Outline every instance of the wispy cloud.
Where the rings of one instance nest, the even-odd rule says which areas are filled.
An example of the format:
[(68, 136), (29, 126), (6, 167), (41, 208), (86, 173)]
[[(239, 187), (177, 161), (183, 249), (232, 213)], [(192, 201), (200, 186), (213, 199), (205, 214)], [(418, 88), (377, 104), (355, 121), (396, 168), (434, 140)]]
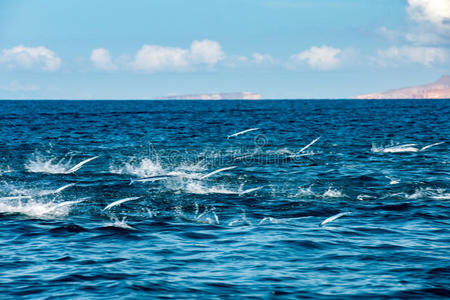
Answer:
[(264, 54), (256, 52), (254, 53), (253, 53), (251, 57), (252, 57), (251, 62), (255, 63), (256, 64), (273, 64), (275, 63), (275, 59), (270, 55), (268, 54)]
[(36, 47), (26, 47), (22, 45), (17, 46), (9, 49), (3, 49), (0, 55), (0, 64), (5, 65), (9, 68), (40, 69), (46, 71), (55, 71), (59, 69), (61, 64), (61, 59), (52, 51), (47, 48), (42, 46)]
[(447, 62), (449, 58), (449, 52), (447, 49), (435, 47), (423, 47), (404, 46), (400, 47), (391, 47), (387, 49), (382, 50), (378, 50), (376, 57), (372, 58), (378, 65), (385, 66), (392, 65), (396, 65), (404, 63), (415, 63), (423, 65), (429, 67), (435, 64)]

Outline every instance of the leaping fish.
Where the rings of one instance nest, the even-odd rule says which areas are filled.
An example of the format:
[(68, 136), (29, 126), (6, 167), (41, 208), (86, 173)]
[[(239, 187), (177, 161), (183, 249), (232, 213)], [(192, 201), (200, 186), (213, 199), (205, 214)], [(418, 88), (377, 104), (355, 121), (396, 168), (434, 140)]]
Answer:
[(252, 188), (239, 192), (239, 196), (249, 193), (257, 191), (263, 188), (263, 186), (260, 187)]
[(323, 226), (328, 223), (332, 222), (337, 219), (343, 216), (351, 214), (350, 212), (341, 212), (343, 213), (339, 213), (332, 216), (326, 219), (320, 223), (320, 226)]
[(64, 174), (68, 174), (73, 173), (80, 169), (83, 165), (93, 160), (98, 158), (100, 156), (96, 156), (88, 159), (84, 160), (76, 165), (70, 169), (64, 172)]
[(65, 185), (55, 190), (51, 191), (45, 191), (40, 193), (39, 196), (45, 196), (53, 194), (56, 194), (61, 192), (66, 189), (75, 185), (75, 183), (72, 183)]
[(437, 142), (439, 143), (434, 143), (423, 147), (419, 150), (422, 151), (423, 151), (429, 148), (445, 143), (446, 142)]
[(259, 128), (252, 128), (245, 130), (232, 134), (227, 136), (227, 140), (228, 139), (232, 137), (235, 137), (246, 133), (254, 131), (259, 130)]
[(310, 143), (301, 149), (300, 149), (298, 153), (300, 153), (304, 151), (318, 141), (321, 137), (320, 135), (319, 137), (310, 142)]
[(230, 166), (232, 167), (227, 167), (219, 169), (216, 170), (205, 175), (199, 178), (202, 179), (200, 180), (207, 178), (220, 172), (226, 171), (229, 170), (236, 168), (236, 166)]
[(75, 185), (75, 183), (72, 183), (65, 185), (59, 188), (52, 192), (55, 193), (59, 193), (66, 189)]
[(143, 198), (141, 196), (139, 197), (131, 197), (118, 200), (111, 203), (104, 208), (103, 211), (107, 210), (113, 207), (117, 206), (126, 202), (134, 200), (139, 200), (137, 199)]
[(167, 179), (174, 176), (164, 175), (158, 175), (156, 176), (152, 176), (143, 178), (135, 179), (131, 179), (130, 181), (130, 185), (136, 182), (153, 182)]

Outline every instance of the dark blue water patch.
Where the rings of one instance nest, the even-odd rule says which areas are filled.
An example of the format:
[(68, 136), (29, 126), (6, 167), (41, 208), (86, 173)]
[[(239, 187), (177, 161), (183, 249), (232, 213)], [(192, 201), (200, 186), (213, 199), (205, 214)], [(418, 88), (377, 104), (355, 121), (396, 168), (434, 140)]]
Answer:
[[(1, 298), (145, 298), (294, 298), (329, 299), (448, 298), (450, 282), (448, 261), (450, 192), (450, 104), (449, 100), (355, 101), (303, 101), (2, 101), (0, 105), (0, 290)], [(150, 176), (168, 177), (154, 182), (129, 182)], [(231, 134), (251, 128), (260, 129), (227, 139)], [(348, 213), (320, 226), (324, 220), (343, 212)], [(73, 172), (67, 172), (79, 163), (97, 156)], [(404, 144), (413, 144), (417, 150), (401, 150)], [(208, 176), (211, 172), (227, 167), (236, 167)], [(300, 150), (319, 137), (307, 150)], [(105, 208), (120, 199), (112, 208)]]

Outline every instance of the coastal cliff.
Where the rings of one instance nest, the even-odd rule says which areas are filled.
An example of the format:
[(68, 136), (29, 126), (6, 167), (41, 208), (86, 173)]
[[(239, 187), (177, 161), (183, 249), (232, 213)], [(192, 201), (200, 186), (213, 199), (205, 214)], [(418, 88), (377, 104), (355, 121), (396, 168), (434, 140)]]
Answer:
[(385, 91), (385, 92), (360, 95), (355, 97), (357, 99), (443, 99), (450, 98), (450, 76), (444, 74), (441, 78), (434, 82), (429, 84), (408, 87), (404, 88)]

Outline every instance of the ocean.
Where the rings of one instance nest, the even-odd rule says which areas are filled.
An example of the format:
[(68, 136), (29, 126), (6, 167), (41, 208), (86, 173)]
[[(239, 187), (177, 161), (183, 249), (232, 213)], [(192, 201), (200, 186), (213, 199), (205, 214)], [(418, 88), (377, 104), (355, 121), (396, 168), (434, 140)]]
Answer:
[(0, 299), (86, 299), (193, 298), (226, 299), (246, 298), (375, 299), (447, 298), (450, 294), (450, 100), (265, 100), (261, 101), (0, 101)]

